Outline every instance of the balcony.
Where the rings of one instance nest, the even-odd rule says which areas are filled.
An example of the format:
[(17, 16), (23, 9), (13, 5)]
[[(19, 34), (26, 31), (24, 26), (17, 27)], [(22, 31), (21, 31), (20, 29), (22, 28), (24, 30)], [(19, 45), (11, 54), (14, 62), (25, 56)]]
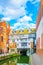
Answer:
[(19, 49), (29, 49), (30, 47), (30, 45), (28, 44), (23, 44), (25, 45), (18, 44), (17, 47)]

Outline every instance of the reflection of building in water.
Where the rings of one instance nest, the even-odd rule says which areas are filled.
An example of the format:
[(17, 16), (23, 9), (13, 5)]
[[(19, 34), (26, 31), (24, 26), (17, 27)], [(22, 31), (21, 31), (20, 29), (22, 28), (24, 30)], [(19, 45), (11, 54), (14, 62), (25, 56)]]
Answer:
[(38, 54), (42, 56), (43, 56), (43, 0), (41, 0), (39, 11), (37, 19), (37, 27), (36, 25), (37, 33), (37, 52), (36, 50), (37, 54)]
[[(26, 54), (29, 53), (29, 50), (30, 48), (33, 48), (33, 44), (35, 43), (36, 35), (35, 32), (36, 32), (35, 29), (31, 29), (31, 31), (26, 29), (26, 30), (21, 30), (20, 32), (18, 29), (17, 31), (12, 31), (12, 37), (11, 37), (14, 40), (14, 42), (16, 42), (16, 46), (17, 46), (17, 52), (21, 53), (22, 54), (23, 53), (23, 54)], [(30, 32), (29, 32), (30, 31)], [(13, 38), (12, 37), (13, 37)]]
[(22, 63), (17, 63), (17, 65), (28, 65), (30, 64)]

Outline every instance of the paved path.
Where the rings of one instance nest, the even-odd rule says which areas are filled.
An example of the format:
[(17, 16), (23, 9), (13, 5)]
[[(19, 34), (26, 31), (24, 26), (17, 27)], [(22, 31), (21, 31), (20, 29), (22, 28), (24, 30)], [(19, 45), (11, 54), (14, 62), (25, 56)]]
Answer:
[(41, 57), (35, 53), (35, 54), (32, 55), (32, 64), (30, 65), (34, 64), (32, 65), (43, 65), (43, 57)]

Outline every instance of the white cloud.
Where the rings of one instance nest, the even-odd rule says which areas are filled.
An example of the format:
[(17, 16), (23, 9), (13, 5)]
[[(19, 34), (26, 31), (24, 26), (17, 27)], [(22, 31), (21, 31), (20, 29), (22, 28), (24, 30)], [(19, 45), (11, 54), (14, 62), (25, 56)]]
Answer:
[(25, 6), (27, 1), (29, 0), (10, 0), (10, 4), (11, 4), (16, 7), (13, 8), (20, 8), (21, 6)]
[(30, 24), (30, 28), (36, 28), (36, 24), (32, 23)]
[(31, 24), (27, 21), (32, 21), (32, 20), (31, 16), (27, 16), (25, 15), (24, 17), (19, 19), (17, 23), (16, 22), (12, 28), (11, 26), (11, 29), (18, 30), (24, 29), (35, 28), (35, 24), (31, 23)]
[(15, 23), (14, 26), (11, 26), (11, 29), (17, 29), (18, 26), (22, 26), (21, 25), (20, 23)]
[[(4, 18), (16, 19), (19, 18), (20, 16), (24, 16), (26, 13), (25, 7), (28, 0), (8, 0), (8, 3), (4, 1), (4, 2), (0, 1), (1, 2), (1, 6), (0, 6), (0, 12), (4, 16)], [(3, 3), (3, 5), (2, 4)], [(5, 4), (6, 3), (6, 4)], [(3, 5), (4, 5), (4, 6)], [(5, 6), (6, 5), (6, 6)]]
[[(24, 30), (23, 29), (35, 28), (36, 28), (36, 24), (32, 23), (28, 24), (30, 23), (21, 23), (23, 24), (19, 23), (15, 23), (17, 24), (14, 24), (14, 26), (10, 28), (16, 30), (22, 30), (20, 29)], [(16, 25), (17, 25), (17, 26), (16, 27)], [(18, 29), (18, 27), (19, 27), (19, 28)]]
[(23, 19), (25, 21), (32, 21), (32, 18), (29, 16), (24, 16)]
[(0, 14), (2, 14), (3, 8), (0, 4)]
[(28, 21), (32, 21), (32, 17), (30, 16), (25, 15), (25, 16), (19, 19), (19, 22), (23, 23), (26, 22), (27, 24)]
[(4, 18), (16, 19), (20, 17), (20, 16), (24, 16), (26, 13), (26, 12), (24, 8), (25, 7), (18, 8), (20, 9), (16, 9), (8, 8), (8, 7), (3, 11), (5, 12), (2, 12), (4, 16)]
[(10, 0), (10, 3), (14, 6), (16, 7), (14, 8), (18, 8), (22, 6), (25, 6), (27, 1), (29, 1), (33, 3), (34, 4), (38, 2), (40, 2), (40, 0)]
[[(8, 0), (8, 3), (6, 4), (3, 2), (3, 5), (0, 6), (0, 12), (2, 14), (5, 16), (2, 18), (2, 20), (6, 20), (9, 21), (13, 19), (17, 19), (18, 20), (18, 22), (14, 24), (14, 26), (12, 27), (10, 27), (16, 30), (16, 29), (24, 29), (24, 28), (35, 27), (35, 24), (29, 24), (28, 21), (32, 21), (31, 15), (32, 16), (32, 14), (28, 16), (26, 16), (26, 10), (25, 10), (25, 6), (26, 6), (27, 1), (30, 1), (34, 3), (33, 0)], [(19, 19), (20, 18), (20, 16), (25, 16), (23, 18)], [(4, 7), (3, 5), (7, 5)], [(19, 19), (19, 20), (18, 19)]]
[(22, 7), (18, 9), (14, 9), (6, 7), (7, 8), (3, 11), (5, 12), (2, 12), (5, 18), (9, 18), (8, 17), (11, 19), (16, 19), (20, 17), (20, 16), (24, 16), (26, 13), (25, 9), (23, 8), (25, 7)]
[[(9, 0), (5, 7), (2, 5), (0, 7), (0, 13), (4, 15), (4, 19), (5, 18), (9, 19), (7, 18), (13, 19), (17, 19), (21, 16), (27, 15), (26, 14), (26, 12), (25, 8), (27, 1), (31, 1), (32, 3), (40, 1), (38, 0), (34, 0), (36, 1), (30, 0)], [(25, 19), (23, 20), (25, 20), (28, 19), (26, 20), (30, 19), (31, 21), (31, 18), (29, 17), (26, 18), (26, 16), (24, 17)], [(3, 3), (4, 5), (6, 4), (4, 3)]]
[(4, 21), (10, 21), (12, 19), (3, 17), (2, 20), (2, 21), (6, 20)]

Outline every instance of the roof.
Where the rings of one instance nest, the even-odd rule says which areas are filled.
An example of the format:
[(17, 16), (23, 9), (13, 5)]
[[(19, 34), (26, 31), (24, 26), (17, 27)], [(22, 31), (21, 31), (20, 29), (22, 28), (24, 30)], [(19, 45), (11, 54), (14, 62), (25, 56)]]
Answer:
[(10, 33), (12, 34), (13, 33), (18, 35), (19, 34), (27, 34), (36, 33), (36, 29), (34, 28), (33, 28), (29, 30), (27, 29), (22, 30), (18, 30), (14, 31), (14, 30)]

